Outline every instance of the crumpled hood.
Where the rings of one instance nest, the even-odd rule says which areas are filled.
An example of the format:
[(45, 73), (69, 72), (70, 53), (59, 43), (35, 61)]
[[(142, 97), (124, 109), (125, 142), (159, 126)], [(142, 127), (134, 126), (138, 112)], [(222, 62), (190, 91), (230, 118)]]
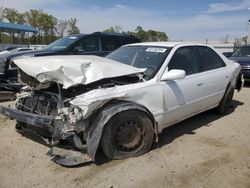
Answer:
[(140, 69), (127, 65), (105, 58), (96, 56), (91, 56), (83, 55), (85, 56), (73, 55), (68, 55), (66, 56), (57, 56), (35, 57), (31, 58), (19, 59), (14, 60), (14, 63), (24, 72), (30, 76), (37, 79), (40, 83), (46, 83), (51, 81), (56, 82), (63, 85), (64, 89), (81, 84), (85, 85), (105, 78), (121, 77), (119, 76), (138, 74), (144, 72), (144, 70)]

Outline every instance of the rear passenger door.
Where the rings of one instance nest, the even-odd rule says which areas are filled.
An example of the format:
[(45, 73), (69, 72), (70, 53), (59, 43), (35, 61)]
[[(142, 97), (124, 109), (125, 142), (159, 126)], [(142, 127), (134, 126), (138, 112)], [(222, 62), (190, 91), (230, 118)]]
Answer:
[(230, 79), (230, 68), (226, 66), (225, 62), (222, 59), (212, 48), (205, 46), (197, 46), (196, 48), (199, 59), (200, 73), (202, 80), (201, 84), (203, 85), (202, 95), (204, 96), (204, 108), (206, 104), (207, 105), (211, 107), (212, 107), (218, 104), (223, 96)]

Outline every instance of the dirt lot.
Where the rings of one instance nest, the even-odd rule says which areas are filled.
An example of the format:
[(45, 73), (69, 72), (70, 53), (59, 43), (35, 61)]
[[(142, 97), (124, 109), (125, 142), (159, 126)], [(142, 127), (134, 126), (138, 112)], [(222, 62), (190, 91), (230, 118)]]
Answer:
[[(235, 94), (232, 108), (227, 116), (219, 116), (210, 111), (187, 120), (164, 131), (160, 138), (160, 144), (159, 148), (156, 146), (148, 153), (142, 156), (125, 160), (113, 161), (109, 161), (99, 152), (98, 162), (75, 168), (68, 168), (62, 167), (50, 161), (50, 157), (45, 154), (49, 149), (45, 146), (26, 138), (27, 136), (22, 136), (16, 132), (14, 127), (15, 121), (9, 120), (0, 115), (0, 136), (1, 140), (0, 151), (0, 187), (103, 187), (182, 187), (225, 187), (250, 188), (250, 86), (243, 88), (242, 92)], [(14, 103), (1, 103), (6, 105)]]

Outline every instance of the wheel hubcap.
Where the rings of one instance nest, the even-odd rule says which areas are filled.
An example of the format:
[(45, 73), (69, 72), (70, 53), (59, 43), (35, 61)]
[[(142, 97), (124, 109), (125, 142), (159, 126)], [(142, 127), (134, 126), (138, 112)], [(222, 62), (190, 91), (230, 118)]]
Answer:
[(135, 150), (139, 148), (142, 144), (144, 133), (144, 132), (141, 125), (137, 122), (132, 121), (128, 121), (118, 127), (115, 133), (115, 143), (119, 150), (123, 151), (127, 151), (127, 152)]

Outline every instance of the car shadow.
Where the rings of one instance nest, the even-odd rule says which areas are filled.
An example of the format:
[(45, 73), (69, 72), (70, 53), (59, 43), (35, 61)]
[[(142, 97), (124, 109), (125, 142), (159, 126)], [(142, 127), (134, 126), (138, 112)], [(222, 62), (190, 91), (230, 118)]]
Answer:
[[(220, 115), (216, 114), (214, 109), (207, 111), (187, 119), (181, 122), (167, 128), (163, 130), (163, 132), (159, 135), (159, 139), (158, 143), (154, 143), (151, 149), (152, 150), (159, 148), (171, 143), (172, 142), (176, 139), (186, 134), (196, 134), (195, 130), (200, 128), (204, 126), (209, 126), (209, 127), (213, 125), (212, 122), (223, 117), (228, 115), (234, 112), (237, 107), (243, 105), (244, 103), (240, 101), (236, 100), (233, 100), (231, 105), (228, 111), (225, 115)], [(95, 164), (97, 165), (101, 165), (110, 161), (103, 153), (100, 149), (97, 154), (97, 156)]]
[(16, 129), (16, 132), (20, 134), (22, 136), (36, 142), (45, 146), (50, 147), (50, 145), (46, 142), (48, 141), (45, 141), (42, 137), (35, 133), (31, 131), (27, 130), (20, 129)]
[[(163, 130), (163, 131), (159, 136), (159, 141), (158, 143), (154, 143), (151, 149), (152, 150), (154, 150), (161, 147), (171, 143), (172, 142), (176, 139), (186, 134), (196, 134), (195, 130), (200, 128), (204, 126), (213, 126), (212, 122), (218, 119), (222, 118), (226, 115), (228, 115), (234, 112), (235, 109), (239, 106), (245, 104), (242, 102), (237, 100), (233, 100), (231, 105), (227, 113), (228, 114), (222, 115), (218, 115), (212, 110), (207, 111), (190, 118), (187, 119), (181, 122), (167, 128)], [(39, 143), (49, 147), (49, 145), (42, 139), (35, 134), (31, 132), (25, 132), (27, 131), (22, 132), (18, 131), (23, 136)], [(96, 159), (94, 163), (98, 166), (102, 165), (111, 161), (111, 160), (107, 158), (104, 154), (101, 149), (98, 149), (96, 156)], [(81, 164), (70, 168), (80, 167), (88, 164)], [(92, 162), (87, 163), (91, 165)]]
[(244, 85), (244, 87), (249, 88), (250, 88), (250, 82), (246, 82), (245, 80)]
[(162, 134), (159, 135), (159, 142), (158, 144), (154, 144), (153, 149), (152, 147), (153, 150), (159, 147), (161, 147), (168, 144), (172, 142), (177, 138), (183, 136), (181, 135), (190, 134), (192, 135), (195, 134), (195, 130), (200, 128), (204, 126), (209, 126), (207, 127), (214, 126), (212, 122), (223, 117), (228, 115), (234, 112), (235, 109), (239, 106), (245, 104), (242, 102), (237, 100), (233, 100), (231, 105), (228, 111), (225, 115), (220, 115), (216, 114), (214, 109), (207, 111), (187, 119), (181, 122), (167, 128), (163, 130)]

